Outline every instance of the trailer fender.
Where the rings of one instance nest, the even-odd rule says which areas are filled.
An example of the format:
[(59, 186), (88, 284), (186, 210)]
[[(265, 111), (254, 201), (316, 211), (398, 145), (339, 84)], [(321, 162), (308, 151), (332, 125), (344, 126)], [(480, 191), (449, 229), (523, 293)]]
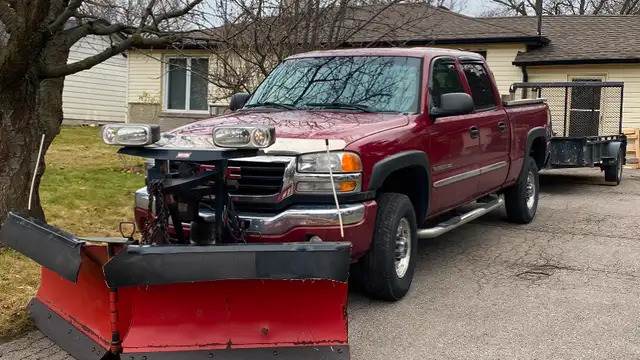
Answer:
[[(626, 145), (621, 141), (611, 141), (607, 143), (606, 150), (606, 154), (602, 154), (602, 158), (609, 158), (613, 160), (611, 165), (616, 164), (619, 152), (620, 152), (624, 155), (626, 151)], [(626, 162), (626, 157), (623, 155), (623, 166)]]

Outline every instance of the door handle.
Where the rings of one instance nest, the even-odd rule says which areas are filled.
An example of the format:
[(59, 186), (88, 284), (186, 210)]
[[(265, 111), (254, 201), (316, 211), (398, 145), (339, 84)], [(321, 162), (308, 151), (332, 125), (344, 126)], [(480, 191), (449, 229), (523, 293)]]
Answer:
[(498, 130), (501, 132), (505, 132), (507, 130), (507, 126), (505, 122), (499, 122), (497, 126)]
[(478, 128), (475, 126), (471, 126), (469, 130), (470, 137), (473, 139), (477, 138), (480, 136), (480, 132)]

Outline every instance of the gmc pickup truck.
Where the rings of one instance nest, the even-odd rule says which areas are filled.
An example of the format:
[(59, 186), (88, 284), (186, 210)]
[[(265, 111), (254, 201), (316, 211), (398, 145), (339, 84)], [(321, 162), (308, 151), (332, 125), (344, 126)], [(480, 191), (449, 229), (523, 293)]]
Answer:
[[(382, 48), (319, 51), (292, 56), (276, 67), (253, 94), (240, 93), (232, 96), (229, 114), (186, 125), (164, 134), (153, 149), (176, 149), (175, 160), (168, 162), (168, 168), (178, 171), (193, 164), (190, 149), (215, 149), (226, 136), (252, 136), (250, 141), (261, 143), (272, 136), (276, 139), (258, 155), (229, 160), (226, 174), (232, 206), (246, 233), (246, 242), (274, 243), (351, 241), (352, 274), (371, 297), (397, 301), (409, 291), (417, 258), (418, 239), (436, 237), (505, 204), (508, 221), (527, 224), (535, 217), (538, 200), (538, 169), (544, 166), (547, 155), (549, 112), (544, 100), (502, 101), (491, 72), (482, 56), (475, 53), (431, 48)], [(143, 229), (152, 211), (146, 187), (136, 191), (136, 223)], [(200, 218), (210, 217), (214, 209), (203, 200), (198, 209)], [(262, 131), (252, 133), (251, 127), (275, 128), (275, 134)], [(224, 131), (243, 127), (250, 130), (243, 132)], [(185, 222), (180, 231), (189, 231), (190, 224)]]

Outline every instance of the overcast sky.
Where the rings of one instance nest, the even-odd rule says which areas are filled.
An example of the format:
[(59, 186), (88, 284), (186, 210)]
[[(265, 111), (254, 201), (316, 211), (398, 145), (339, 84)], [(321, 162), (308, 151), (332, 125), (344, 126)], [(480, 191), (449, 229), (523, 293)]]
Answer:
[(493, 8), (492, 2), (489, 0), (466, 0), (466, 10), (462, 12), (467, 15), (477, 16), (482, 14), (487, 7)]

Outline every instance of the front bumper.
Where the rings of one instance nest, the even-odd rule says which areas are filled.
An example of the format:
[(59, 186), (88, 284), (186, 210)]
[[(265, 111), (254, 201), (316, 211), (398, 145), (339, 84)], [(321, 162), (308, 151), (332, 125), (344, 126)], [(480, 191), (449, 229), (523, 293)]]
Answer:
[[(311, 236), (316, 235), (326, 241), (341, 241), (339, 217), (335, 205), (325, 204), (298, 204), (276, 213), (261, 213), (239, 212), (239, 217), (246, 225), (247, 237), (250, 242), (297, 242), (308, 241)], [(346, 238), (352, 243), (352, 257), (358, 260), (369, 248), (373, 234), (377, 205), (374, 200), (355, 203), (340, 204), (340, 210)], [(135, 201), (136, 205), (135, 214), (137, 224), (140, 228), (148, 216), (149, 202), (149, 196), (146, 188), (141, 188), (135, 192)], [(200, 216), (214, 220), (215, 216), (212, 210), (205, 208), (200, 208)], [(182, 224), (185, 230), (189, 230), (189, 224)]]
[[(279, 213), (266, 215), (262, 214), (240, 213), (239, 216), (241, 220), (247, 224), (247, 232), (251, 234), (270, 235), (282, 234), (287, 232), (296, 227), (339, 226), (339, 217), (335, 205), (315, 205), (295, 206), (295, 205)], [(342, 218), (343, 225), (350, 225), (358, 223), (364, 220), (365, 216), (365, 203), (357, 203), (355, 204), (345, 204), (340, 206), (340, 211)], [(136, 208), (148, 209), (149, 205), (149, 196), (146, 188), (141, 188), (135, 192)], [(199, 213), (203, 218), (213, 220), (215, 216), (213, 209), (201, 208)]]

